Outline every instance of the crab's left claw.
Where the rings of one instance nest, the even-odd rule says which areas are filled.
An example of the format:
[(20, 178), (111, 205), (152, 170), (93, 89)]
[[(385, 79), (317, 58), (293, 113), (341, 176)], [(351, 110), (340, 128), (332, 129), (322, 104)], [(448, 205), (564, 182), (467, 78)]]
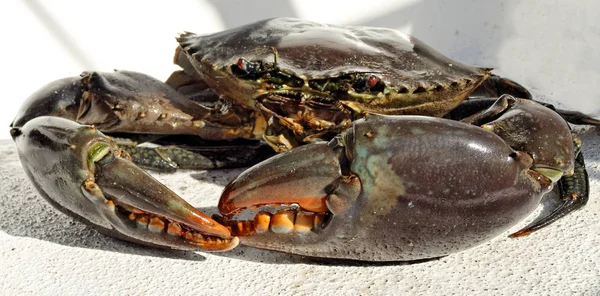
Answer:
[(188, 250), (219, 251), (229, 250), (237, 245), (238, 239), (231, 236), (229, 230), (190, 205), (165, 186), (153, 178), (130, 161), (127, 154), (109, 139), (93, 127), (81, 125), (65, 119), (54, 117), (39, 117), (29, 121), (21, 127), (13, 127), (11, 134), (17, 145), (21, 161), (26, 172), (37, 189), (50, 203), (63, 212), (85, 222), (101, 232), (114, 237), (147, 245)]

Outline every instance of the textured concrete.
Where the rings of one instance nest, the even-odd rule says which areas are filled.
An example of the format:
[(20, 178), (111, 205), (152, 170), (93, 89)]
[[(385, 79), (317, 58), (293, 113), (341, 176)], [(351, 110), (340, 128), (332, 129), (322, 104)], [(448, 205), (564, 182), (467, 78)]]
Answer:
[[(97, 295), (101, 294), (144, 295), (213, 295), (217, 294), (252, 295), (284, 294), (377, 295), (435, 294), (460, 295), (469, 293), (503, 295), (598, 295), (600, 291), (600, 196), (600, 138), (596, 130), (591, 130), (583, 137), (591, 182), (592, 198), (586, 207), (544, 230), (525, 238), (513, 239), (502, 236), (470, 250), (434, 261), (409, 265), (343, 265), (316, 263), (300, 257), (242, 247), (231, 252), (210, 254), (206, 253), (176, 252), (141, 247), (104, 236), (56, 211), (39, 196), (21, 169), (13, 143), (7, 140), (0, 141), (0, 280), (0, 295), (28, 294), (45, 295)], [(214, 210), (222, 186), (241, 170), (197, 172), (186, 171), (173, 174), (158, 174), (157, 177), (193, 204), (207, 210)]]

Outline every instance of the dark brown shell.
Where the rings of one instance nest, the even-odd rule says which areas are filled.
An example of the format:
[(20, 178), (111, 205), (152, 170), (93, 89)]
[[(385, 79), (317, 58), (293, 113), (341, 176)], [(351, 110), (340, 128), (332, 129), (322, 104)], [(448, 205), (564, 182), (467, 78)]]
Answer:
[[(329, 139), (328, 134), (336, 134), (348, 128), (350, 121), (360, 118), (367, 113), (398, 115), (424, 115), (441, 117), (454, 108), (489, 76), (489, 69), (478, 68), (453, 61), (411, 36), (392, 29), (349, 26), (335, 26), (288, 18), (279, 18), (263, 21), (205, 36), (187, 33), (179, 37), (180, 47), (175, 60), (190, 76), (191, 65), (209, 86), (220, 95), (232, 98), (248, 108), (254, 108), (273, 118), (265, 133), (278, 137), (282, 134), (280, 126), (291, 127), (294, 139), (271, 144), (283, 150), (296, 146), (292, 142), (304, 143), (316, 138)], [(246, 69), (247, 62), (252, 65), (253, 72)], [(376, 81), (371, 85), (367, 83), (372, 79)]]
[(180, 37), (180, 44), (186, 54), (194, 57), (193, 62), (218, 67), (235, 64), (239, 58), (269, 62), (274, 62), (274, 47), (278, 53), (277, 65), (282, 70), (308, 79), (337, 76), (342, 74), (359, 72), (395, 74), (407, 80), (434, 81), (454, 81), (464, 78), (487, 73), (485, 69), (470, 66), (451, 60), (412, 36), (392, 29), (351, 26), (335, 26), (288, 18), (277, 18), (263, 21), (205, 36), (187, 33)]

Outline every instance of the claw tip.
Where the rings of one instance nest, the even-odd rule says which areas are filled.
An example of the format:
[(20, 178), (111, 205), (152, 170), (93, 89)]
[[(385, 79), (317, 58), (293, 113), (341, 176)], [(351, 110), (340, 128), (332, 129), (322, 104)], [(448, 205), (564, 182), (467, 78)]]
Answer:
[(517, 238), (526, 236), (534, 232), (534, 230), (528, 229), (523, 229), (509, 235), (509, 238)]

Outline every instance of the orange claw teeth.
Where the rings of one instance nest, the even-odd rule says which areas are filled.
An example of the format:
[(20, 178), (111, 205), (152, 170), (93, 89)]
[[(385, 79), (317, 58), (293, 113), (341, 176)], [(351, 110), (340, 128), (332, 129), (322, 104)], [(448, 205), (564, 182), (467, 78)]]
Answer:
[(255, 231), (254, 222), (252, 221), (238, 221), (236, 224), (236, 231), (232, 232), (237, 234), (238, 235), (243, 236), (247, 236), (253, 234)]
[(278, 212), (272, 216), (271, 227), (272, 232), (280, 234), (284, 234), (292, 232), (294, 228), (295, 212), (293, 211), (286, 210)]
[(322, 226), (325, 220), (326, 214), (324, 213), (319, 213), (315, 215), (313, 224), (313, 228), (318, 229), (320, 229)]
[(108, 200), (107, 202), (107, 206), (113, 211), (115, 210), (115, 204), (112, 200)]
[(294, 231), (300, 233), (306, 233), (310, 232), (313, 226), (314, 220), (314, 215), (310, 213), (303, 213), (301, 212), (296, 215), (295, 223), (294, 224)]
[(171, 222), (168, 224), (167, 233), (169, 234), (177, 236), (181, 236), (183, 233), (181, 226), (176, 222)]
[(199, 243), (204, 241), (204, 240), (208, 241), (212, 238), (209, 237), (205, 238), (202, 234), (198, 233), (196, 233), (193, 235), (193, 239), (195, 242), (199, 242)]
[(165, 223), (161, 219), (157, 217), (152, 217), (154, 218), (151, 218), (149, 223), (148, 226), (149, 231), (154, 232), (161, 232), (163, 231), (165, 227)]
[(271, 220), (271, 214), (267, 212), (261, 212), (256, 215), (254, 220), (255, 222), (255, 229), (256, 233), (264, 233), (268, 231)]
[(186, 231), (184, 234), (184, 238), (189, 241), (193, 241), (194, 240), (194, 236), (190, 231)]
[(141, 227), (147, 227), (148, 223), (149, 223), (149, 219), (147, 215), (139, 215), (136, 220), (137, 225)]

